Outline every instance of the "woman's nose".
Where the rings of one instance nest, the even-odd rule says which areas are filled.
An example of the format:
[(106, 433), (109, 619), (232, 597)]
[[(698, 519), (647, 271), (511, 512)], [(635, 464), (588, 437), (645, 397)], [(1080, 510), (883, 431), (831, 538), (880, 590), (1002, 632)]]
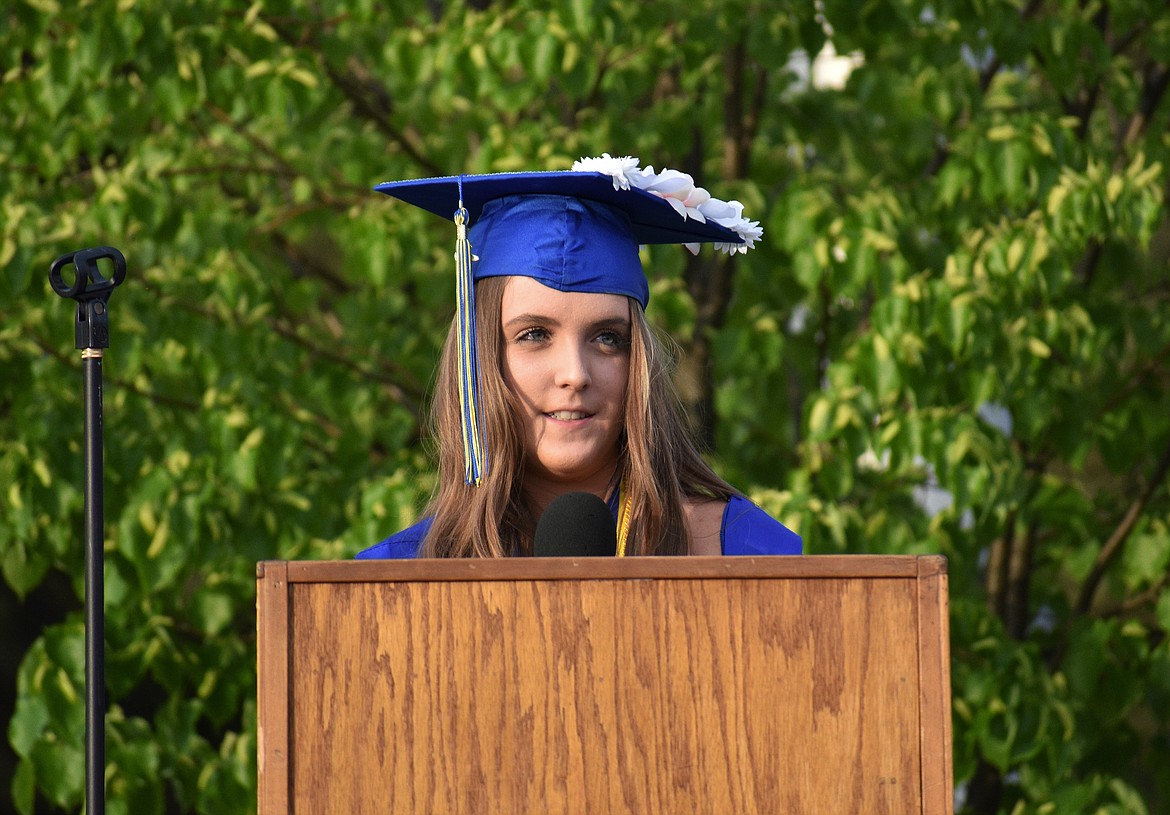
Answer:
[(557, 355), (556, 366), (554, 373), (555, 383), (558, 387), (567, 387), (575, 389), (581, 389), (587, 387), (591, 381), (586, 351), (576, 343), (565, 343)]

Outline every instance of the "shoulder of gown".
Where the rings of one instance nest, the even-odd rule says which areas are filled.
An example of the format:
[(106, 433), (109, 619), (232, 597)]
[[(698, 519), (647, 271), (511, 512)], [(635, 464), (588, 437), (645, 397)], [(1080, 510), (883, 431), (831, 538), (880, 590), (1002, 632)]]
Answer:
[(725, 507), (721, 532), (722, 551), (724, 555), (798, 555), (802, 553), (802, 538), (746, 498), (734, 494)]
[[(802, 538), (750, 501), (739, 496), (732, 496), (724, 509), (720, 535), (723, 555), (798, 555), (802, 553)], [(356, 559), (404, 559), (417, 557), (420, 548), (433, 522), (433, 518), (429, 517), (356, 554)]]
[(433, 522), (433, 517), (427, 517), (417, 523), (374, 545), (358, 553), (355, 557), (359, 559), (400, 559), (415, 558)]

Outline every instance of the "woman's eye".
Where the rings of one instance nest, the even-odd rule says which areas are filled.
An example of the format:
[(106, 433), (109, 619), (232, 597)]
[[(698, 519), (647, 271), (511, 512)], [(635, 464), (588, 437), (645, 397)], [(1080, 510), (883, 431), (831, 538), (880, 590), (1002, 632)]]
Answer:
[(544, 329), (539, 327), (531, 327), (520, 332), (516, 338), (516, 342), (541, 342), (547, 340), (549, 336), (548, 332)]
[(623, 350), (628, 347), (628, 341), (624, 335), (615, 331), (604, 331), (598, 335), (597, 340), (602, 346), (616, 350)]

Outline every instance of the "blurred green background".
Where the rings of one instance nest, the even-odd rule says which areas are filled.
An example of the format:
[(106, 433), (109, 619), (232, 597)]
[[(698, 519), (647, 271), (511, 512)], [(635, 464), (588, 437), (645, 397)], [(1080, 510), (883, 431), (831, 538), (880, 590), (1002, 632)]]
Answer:
[(653, 248), (651, 319), (680, 344), (679, 386), (719, 471), (804, 536), (809, 553), (944, 553), (950, 560), (956, 796), (960, 813), (1153, 813), (1170, 811), (1170, 221), (1166, 213), (1170, 63), (1170, 4), (1151, 0), (879, 0), (807, 2), (408, 2), (13, 0), (0, 13), (0, 714), (0, 812), (80, 812), (83, 789), (82, 391), (72, 303), (53, 295), (45, 279), (51, 260), (67, 251), (110, 243), (125, 252), (130, 272), (110, 301), (112, 337), (105, 361), (109, 813), (242, 813), (255, 810), (254, 562), (274, 558), (345, 558), (414, 520), (434, 481), (422, 423), (433, 364), (453, 308), (450, 226), (369, 191), (379, 181), (447, 173), (567, 168), (575, 158), (608, 152), (690, 172), (718, 198), (738, 198), (766, 230), (760, 248), (732, 259)]

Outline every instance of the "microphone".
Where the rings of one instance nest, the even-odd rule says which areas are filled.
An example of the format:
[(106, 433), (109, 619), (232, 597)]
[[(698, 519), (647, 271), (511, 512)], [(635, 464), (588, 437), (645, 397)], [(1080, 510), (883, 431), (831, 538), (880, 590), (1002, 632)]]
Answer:
[(574, 557), (615, 556), (617, 544), (616, 525), (609, 508), (603, 500), (592, 493), (582, 492), (571, 492), (560, 495), (552, 501), (543, 513), (536, 528), (534, 544), (534, 555), (538, 557)]

